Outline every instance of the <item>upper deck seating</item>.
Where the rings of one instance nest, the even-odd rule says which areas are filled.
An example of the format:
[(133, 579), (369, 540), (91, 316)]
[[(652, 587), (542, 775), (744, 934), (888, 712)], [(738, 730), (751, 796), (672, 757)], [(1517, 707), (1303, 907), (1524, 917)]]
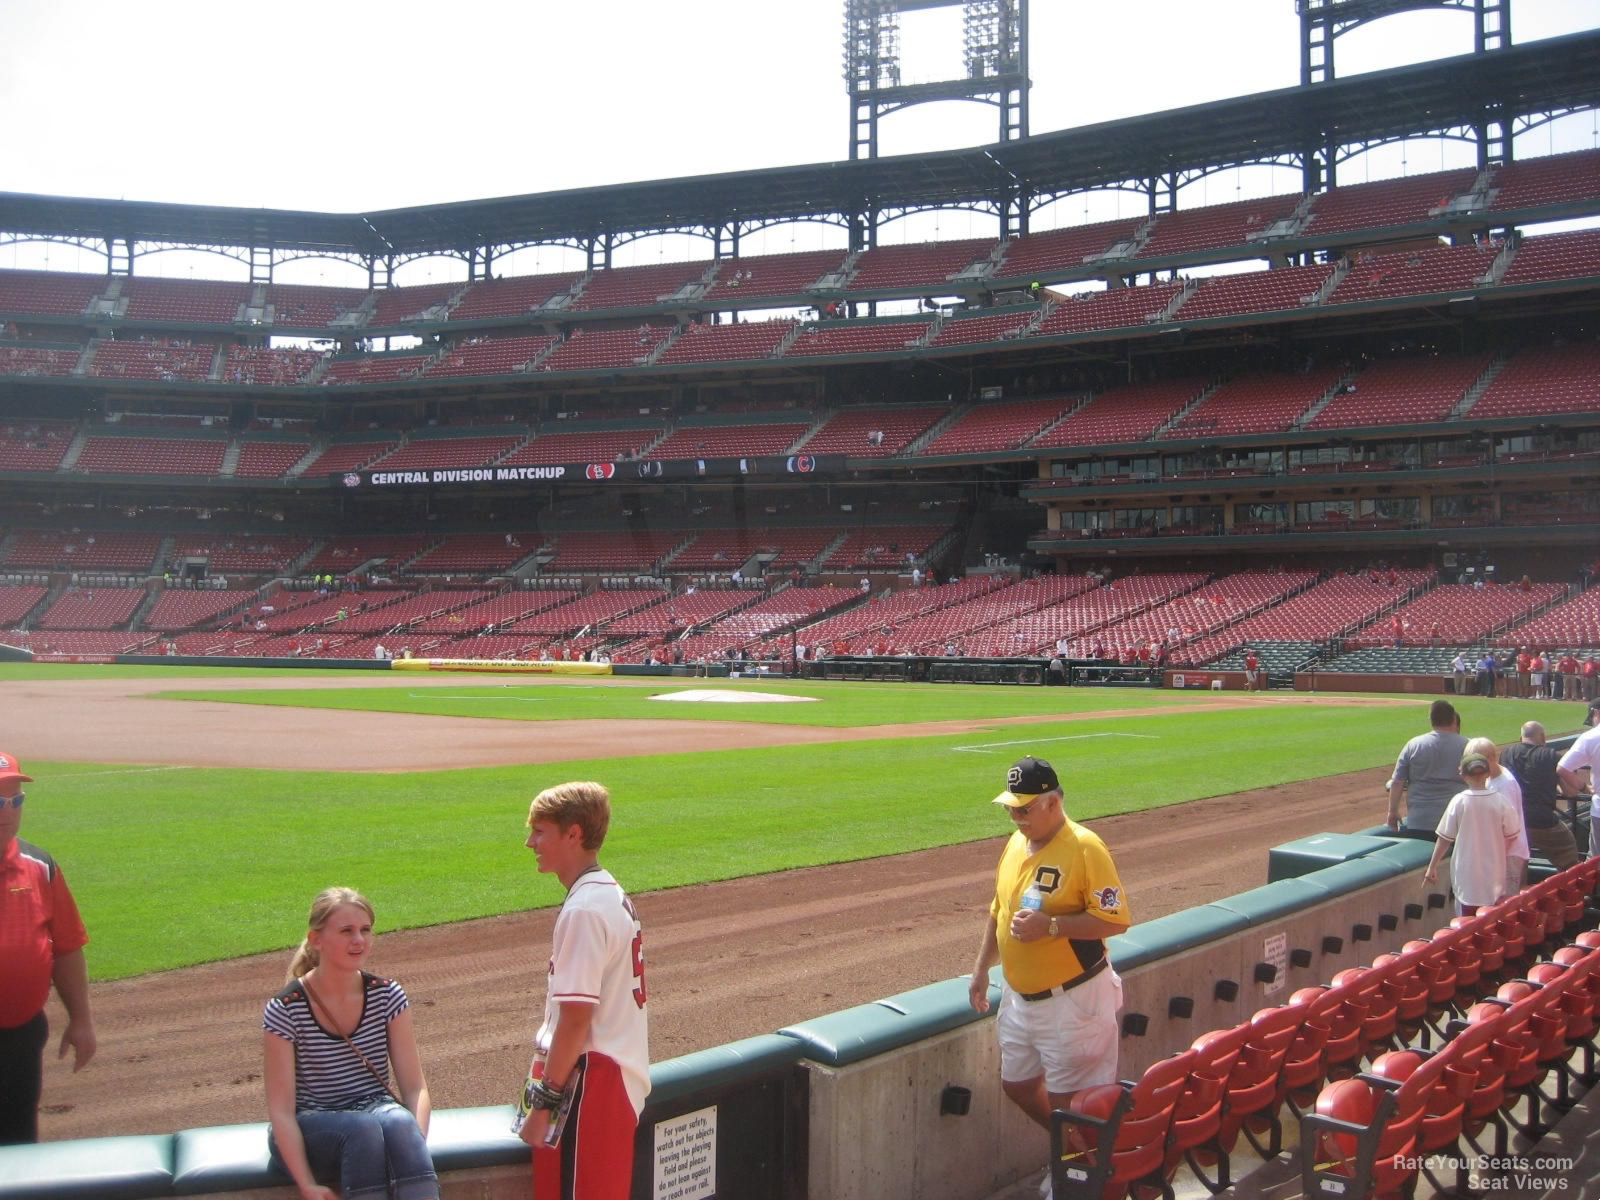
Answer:
[(93, 435), (87, 438), (72, 470), (88, 473), (141, 474), (210, 476), (219, 476), (228, 444), (225, 439), (180, 437), (162, 438), (131, 436)]
[(995, 314), (956, 318), (948, 321), (928, 344), (932, 347), (943, 347), (1002, 341), (1017, 335), (1021, 328), (1033, 320), (1037, 310), (1026, 308)]
[(303, 476), (311, 477), (363, 469), (394, 449), (398, 443), (392, 440), (375, 441), (362, 441), (330, 442), (302, 472)]
[(683, 329), (657, 361), (662, 364), (733, 361), (770, 357), (795, 324), (791, 320), (785, 319), (726, 325), (692, 324)]
[(41, 271), (0, 270), (0, 314), (73, 316), (83, 314), (92, 299), (106, 289), (110, 281), (106, 274), (83, 274)]
[(584, 273), (580, 271), (528, 276), (515, 276), (479, 281), (469, 287), (458, 304), (448, 313), (451, 321), (496, 317), (520, 316), (538, 309), (554, 296), (567, 294)]
[(1426, 644), (1433, 640), (1460, 645), (1478, 642), (1490, 633), (1549, 604), (1563, 592), (1563, 585), (1548, 583), (1533, 584), (1526, 594), (1515, 585), (1491, 585), (1479, 588), (1469, 584), (1442, 584), (1359, 630), (1351, 639), (1352, 644), (1394, 644), (1394, 621), (1400, 621), (1403, 644)]
[(18, 585), (14, 586), (0, 586), (0, 630), (20, 623), (27, 615), (48, 594), (48, 589), (41, 585)]
[(1248, 314), (1301, 309), (1320, 289), (1334, 270), (1333, 265), (1311, 265), (1204, 278), (1177, 310), (1174, 319), (1179, 322)]
[(993, 239), (971, 239), (955, 241), (879, 246), (865, 252), (858, 260), (848, 285), (851, 292), (897, 289), (927, 290), (940, 293), (949, 279), (973, 264), (986, 261), (997, 245)]
[(56, 599), (36, 622), (36, 628), (43, 630), (111, 630), (128, 622), (147, 594), (143, 588), (99, 588), (71, 588)]
[(1176, 282), (1121, 288), (1079, 293), (1065, 298), (1046, 316), (1032, 336), (1044, 337), (1124, 327), (1144, 328), (1162, 314), (1184, 285)]
[(364, 355), (330, 360), (320, 382), (324, 386), (388, 383), (418, 377), (430, 361), (431, 355), (423, 354), (391, 353), (379, 355)]
[(0, 345), (0, 375), (63, 377), (71, 375), (75, 369), (82, 352), (80, 348), (35, 346), (24, 343)]
[(467, 574), (501, 572), (538, 550), (542, 540), (539, 534), (529, 531), (451, 534), (437, 545), (427, 550), (408, 564), (407, 570), (412, 573), (438, 573), (443, 572)]
[(591, 311), (655, 306), (664, 303), (686, 286), (700, 281), (712, 264), (706, 261), (612, 268), (596, 270), (579, 296), (569, 307), (575, 310)]
[(676, 429), (650, 451), (650, 458), (667, 459), (685, 459), (719, 457), (742, 457), (786, 454), (811, 426), (809, 422), (781, 422), (777, 423), (756, 423), (733, 426), (726, 425), (704, 426), (685, 425)]
[(1228, 382), (1187, 413), (1166, 436), (1174, 438), (1281, 432), (1291, 429), (1294, 421), (1335, 385), (1343, 375), (1342, 368), (1331, 368), (1300, 375), (1270, 374), (1245, 376)]
[(1016, 449), (1056, 421), (1077, 403), (1076, 397), (1053, 396), (1036, 399), (978, 403), (932, 440), (920, 453), (930, 456)]
[(770, 255), (744, 256), (723, 260), (716, 278), (706, 292), (707, 299), (721, 306), (737, 306), (748, 301), (804, 294), (824, 276), (836, 272), (842, 267), (847, 252), (841, 249)]
[(1315, 198), (1305, 235), (1313, 236), (1369, 229), (1375, 230), (1426, 222), (1434, 213), (1471, 188), (1477, 176), (1476, 169), (1467, 168), (1410, 177), (1333, 188)]
[(124, 317), (130, 320), (160, 320), (232, 325), (237, 322), (244, 306), (250, 299), (252, 287), (249, 283), (183, 279), (168, 279), (133, 276), (123, 282), (122, 295), (127, 301)]
[(800, 448), (810, 454), (842, 453), (852, 457), (885, 457), (897, 454), (951, 410), (947, 404), (930, 405), (870, 405), (841, 409), (831, 416)]
[(1502, 280), (1503, 285), (1511, 285), (1600, 276), (1600, 230), (1593, 229), (1523, 238)]
[(1135, 615), (1113, 623), (1075, 641), (1069, 650), (1072, 657), (1104, 657), (1106, 651), (1114, 655), (1120, 648), (1165, 642), (1171, 648), (1189, 639), (1215, 631), (1260, 610), (1311, 584), (1317, 576), (1314, 570), (1289, 571), (1241, 571), (1204, 584)]
[(426, 373), (429, 377), (444, 376), (501, 375), (520, 373), (541, 353), (554, 344), (556, 339), (548, 335), (503, 338), (489, 338), (461, 343), (446, 351), (437, 362), (428, 367)]
[(931, 324), (928, 320), (884, 321), (852, 324), (827, 322), (807, 324), (785, 353), (785, 358), (863, 354), (880, 354), (904, 351), (915, 348), (926, 335)]
[(384, 470), (429, 469), (448, 469), (484, 466), (494, 462), (523, 441), (520, 435), (482, 436), (416, 438), (374, 463), (374, 469)]
[(923, 562), (928, 551), (948, 530), (944, 525), (901, 525), (866, 526), (848, 531), (843, 541), (828, 553), (822, 561), (827, 570), (903, 570), (917, 563)]
[(205, 590), (187, 590), (169, 589), (161, 593), (155, 604), (142, 620), (144, 628), (158, 632), (174, 632), (191, 628), (214, 621), (222, 615), (252, 602), (255, 598), (255, 591), (249, 589)]
[(1534, 647), (1556, 647), (1571, 648), (1600, 646), (1600, 589), (1593, 588), (1516, 626), (1502, 637), (1503, 644)]
[(1409, 424), (1442, 421), (1493, 361), (1490, 354), (1395, 359), (1368, 367), (1354, 379), (1353, 390), (1338, 394), (1306, 426), (1312, 430), (1367, 425)]
[(1145, 259), (1197, 253), (1221, 247), (1245, 246), (1257, 241), (1275, 222), (1292, 214), (1302, 199), (1300, 193), (1295, 193), (1166, 212), (1157, 217), (1151, 234), (1136, 256)]
[(1037, 439), (1032, 445), (1042, 448), (1111, 444), (1140, 441), (1151, 437), (1160, 426), (1180, 411), (1205, 389), (1206, 381), (1194, 378), (1182, 378), (1116, 388), (1096, 396)]
[(1499, 251), (1498, 246), (1465, 244), (1383, 255), (1364, 255), (1327, 298), (1327, 304), (1356, 303), (1399, 296), (1471, 290), (1490, 269)]
[(1496, 168), (1492, 182), (1494, 193), (1489, 207), (1491, 211), (1522, 210), (1595, 201), (1600, 198), (1600, 150), (1591, 149), (1514, 161)]
[(370, 293), (363, 289), (274, 283), (267, 288), (267, 302), (271, 308), (272, 324), (276, 329), (323, 329), (341, 322), (342, 318), (361, 309)]
[(627, 367), (646, 363), (657, 345), (671, 333), (670, 327), (645, 324), (636, 328), (598, 330), (572, 329), (561, 343), (542, 360), (538, 369), (544, 371), (585, 370)]
[(765, 564), (767, 572), (775, 571), (810, 562), (837, 536), (837, 529), (828, 528), (723, 529), (706, 530), (698, 534), (690, 544), (671, 558), (670, 569), (675, 572), (690, 570), (713, 570), (729, 572), (759, 553), (773, 556)]
[(303, 569), (305, 573), (313, 575), (330, 574), (342, 577), (365, 563), (376, 560), (387, 565), (380, 573), (387, 574), (420, 553), (436, 540), (431, 536), (415, 534), (370, 534), (341, 536), (327, 540)]
[(154, 534), (94, 531), (76, 532), (40, 532), (18, 531), (11, 549), (3, 561), (8, 568), (40, 568), (76, 571), (91, 570), (140, 572), (148, 570), (153, 566), (162, 538)]
[(0, 426), (0, 471), (53, 471), (58, 468), (73, 440), (76, 427), (69, 421), (27, 420)]
[(1354, 576), (1338, 575), (1323, 581), (1283, 602), (1213, 635), (1203, 637), (1172, 656), (1173, 663), (1194, 664), (1206, 662), (1239, 646), (1264, 641), (1322, 642), (1344, 630), (1353, 629), (1404, 598), (1408, 590), (1431, 580), (1431, 571), (1403, 570), (1396, 572), (1396, 583), (1390, 586), (1384, 578), (1374, 580), (1365, 575)]
[(239, 454), (233, 475), (240, 478), (278, 478), (286, 476), (292, 467), (309, 453), (312, 444), (307, 441), (273, 441), (241, 439)]
[(663, 433), (660, 424), (622, 429), (610, 429), (575, 432), (547, 430), (536, 433), (534, 437), (503, 460), (502, 466), (522, 465), (586, 463), (610, 463), (637, 456)]
[(210, 377), (215, 351), (212, 346), (195, 346), (174, 342), (141, 339), (130, 341), (102, 341), (96, 346), (89, 371), (92, 376), (103, 378), (201, 382)]
[(1533, 417), (1556, 413), (1600, 411), (1600, 346), (1592, 342), (1564, 346), (1542, 347), (1522, 351), (1509, 360), (1468, 412), (1472, 418)]
[(1083, 269), (1084, 260), (1097, 257), (1113, 246), (1132, 237), (1146, 218), (1125, 218), (1112, 221), (1066, 227), (1034, 233), (1015, 239), (1007, 245), (1003, 259), (994, 272), (995, 277), (1025, 281), (1049, 281)]
[(542, 634), (557, 636), (574, 634), (579, 630), (619, 616), (627, 612), (654, 604), (668, 597), (668, 593), (660, 588), (601, 590), (549, 608), (517, 622), (504, 632)]
[(310, 540), (304, 537), (288, 536), (253, 537), (246, 535), (219, 535), (211, 537), (200, 537), (184, 534), (173, 538), (173, 555), (181, 558), (196, 557), (206, 559), (211, 574), (278, 574), (283, 572), (310, 547)]
[(1051, 591), (1042, 602), (1022, 607), (992, 625), (962, 637), (962, 652), (969, 657), (1029, 655), (1051, 649), (1061, 637), (1069, 638), (1100, 627), (1194, 589), (1206, 579), (1205, 573), (1178, 572), (1123, 576), (1101, 586), (1083, 576), (1048, 577), (1018, 585), (1023, 588), (1046, 581)]
[(683, 543), (687, 535), (677, 530), (602, 532), (569, 532), (556, 535), (553, 544), (553, 560), (543, 568), (548, 572), (558, 574), (577, 571), (637, 574), (650, 573), (668, 553)]
[(439, 320), (444, 318), (449, 301), (467, 286), (462, 282), (444, 283), (381, 289), (376, 291), (373, 311), (367, 325), (377, 327), (424, 320)]
[(229, 383), (283, 385), (306, 383), (323, 356), (315, 351), (285, 348), (249, 347), (231, 345), (227, 347), (221, 378)]

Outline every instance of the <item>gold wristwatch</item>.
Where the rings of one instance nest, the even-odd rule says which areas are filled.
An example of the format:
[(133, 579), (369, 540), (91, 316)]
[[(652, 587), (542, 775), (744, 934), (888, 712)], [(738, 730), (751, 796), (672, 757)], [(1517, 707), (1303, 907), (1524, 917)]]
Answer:
[(1059, 921), (1057, 916), (1053, 915), (1049, 919), (1047, 930), (1048, 936), (1053, 938), (1059, 936)]

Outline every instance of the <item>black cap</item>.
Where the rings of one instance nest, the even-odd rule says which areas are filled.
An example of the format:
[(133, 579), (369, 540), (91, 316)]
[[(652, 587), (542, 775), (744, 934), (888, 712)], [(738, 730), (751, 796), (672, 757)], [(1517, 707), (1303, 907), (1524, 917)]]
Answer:
[(994, 802), (1013, 807), (1019, 807), (1030, 803), (1040, 795), (1059, 790), (1061, 785), (1054, 769), (1047, 761), (1033, 757), (1026, 757), (1019, 760), (1009, 769), (1007, 777), (1007, 789), (995, 798)]

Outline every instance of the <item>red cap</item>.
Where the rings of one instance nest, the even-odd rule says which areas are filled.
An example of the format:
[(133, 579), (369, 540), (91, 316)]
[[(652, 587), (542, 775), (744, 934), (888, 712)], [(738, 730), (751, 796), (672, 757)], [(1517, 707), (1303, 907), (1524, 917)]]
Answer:
[(15, 758), (0, 750), (0, 782), (16, 781), (27, 782), (32, 782), (33, 778), (23, 773), (20, 765)]

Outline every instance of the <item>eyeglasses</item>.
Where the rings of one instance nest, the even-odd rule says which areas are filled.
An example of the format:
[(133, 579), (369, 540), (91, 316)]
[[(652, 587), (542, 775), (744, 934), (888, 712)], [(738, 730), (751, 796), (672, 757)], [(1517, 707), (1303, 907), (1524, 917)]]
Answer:
[(1014, 819), (1026, 819), (1041, 803), (1041, 799), (1037, 798), (1026, 805), (1018, 805), (1010, 807), (1010, 813)]
[(4, 810), (8, 803), (12, 809), (21, 809), (25, 798), (25, 792), (20, 791), (14, 796), (10, 797), (0, 796), (0, 811)]

